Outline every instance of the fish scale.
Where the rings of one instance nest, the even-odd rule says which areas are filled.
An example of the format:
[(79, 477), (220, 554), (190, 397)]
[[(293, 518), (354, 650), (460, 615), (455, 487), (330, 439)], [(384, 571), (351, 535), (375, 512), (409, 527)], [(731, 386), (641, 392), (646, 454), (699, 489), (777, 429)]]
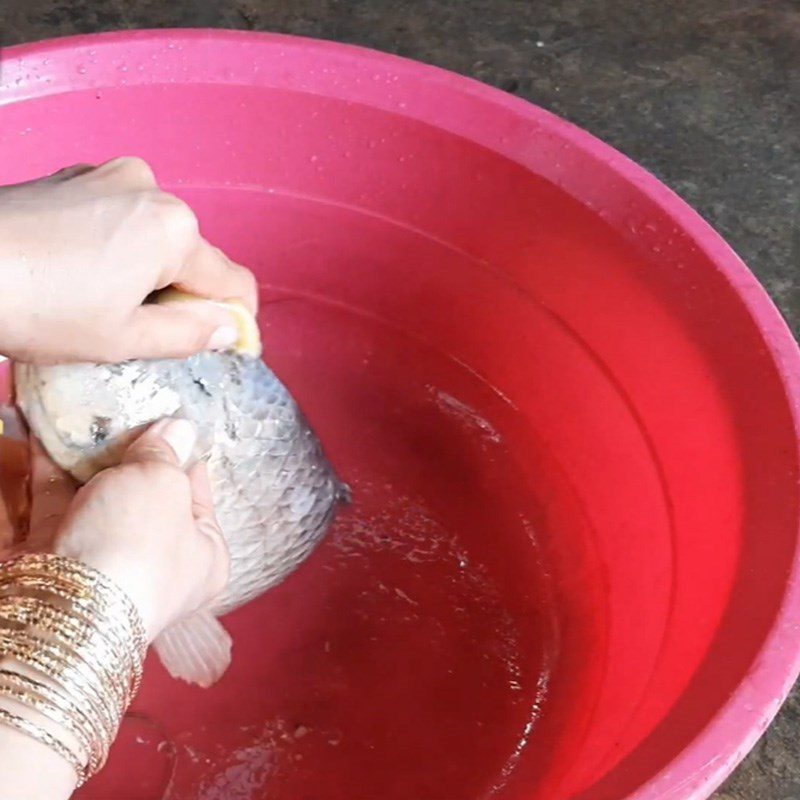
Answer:
[(52, 458), (83, 483), (100, 470), (117, 462), (134, 432), (143, 425), (170, 414), (194, 420), (198, 429), (198, 457), (206, 457), (217, 517), (231, 556), (230, 578), (224, 594), (212, 610), (217, 615), (225, 614), (280, 582), (308, 556), (328, 528), (338, 503), (348, 496), (294, 399), (270, 369), (261, 360), (231, 353), (203, 353), (184, 360), (130, 361), (114, 365), (81, 364), (46, 366), (17, 365), (15, 373), (17, 400), (30, 426)]

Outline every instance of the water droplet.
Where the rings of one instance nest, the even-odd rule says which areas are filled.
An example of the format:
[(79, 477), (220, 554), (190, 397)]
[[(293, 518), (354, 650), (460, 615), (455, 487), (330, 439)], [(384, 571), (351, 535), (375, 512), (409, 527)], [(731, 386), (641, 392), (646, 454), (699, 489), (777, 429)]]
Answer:
[(314, 163), (318, 161), (318, 156), (316, 155), (312, 155), (309, 159), (310, 162)]

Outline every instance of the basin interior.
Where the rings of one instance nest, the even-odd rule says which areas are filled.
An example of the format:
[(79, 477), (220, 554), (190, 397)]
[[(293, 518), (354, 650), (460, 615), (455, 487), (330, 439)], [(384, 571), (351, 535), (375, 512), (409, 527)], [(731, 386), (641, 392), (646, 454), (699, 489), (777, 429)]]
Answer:
[(748, 671), (780, 604), (795, 545), (797, 464), (791, 449), (791, 418), (774, 363), (745, 306), (705, 253), (661, 211), (630, 204), (634, 226), (551, 179), (551, 148), (537, 170), (535, 135), (520, 160), (409, 115), (296, 88), (144, 81), (44, 95), (0, 107), (0, 181), (22, 180), (74, 163), (135, 153), (151, 162), (163, 186), (192, 203), (207, 237), (258, 273), (265, 358), (299, 400), (354, 497), (325, 542), (283, 586), (227, 618), (235, 643), (233, 667), (217, 686), (205, 691), (171, 681), (154, 660), (106, 771), (79, 793), (80, 798), (335, 800), (549, 800), (621, 798), (664, 767), (704, 729)]

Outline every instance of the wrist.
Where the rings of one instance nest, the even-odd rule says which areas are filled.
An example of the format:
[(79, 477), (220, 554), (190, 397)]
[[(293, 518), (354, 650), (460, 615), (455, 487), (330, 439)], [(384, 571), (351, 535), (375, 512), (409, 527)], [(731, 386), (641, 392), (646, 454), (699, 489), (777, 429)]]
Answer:
[(109, 554), (104, 552), (87, 551), (81, 552), (80, 548), (75, 548), (64, 542), (59, 542), (54, 549), (55, 555), (75, 560), (91, 568), (107, 579), (129, 599), (138, 614), (142, 627), (146, 644), (150, 644), (160, 632), (162, 627), (155, 602), (136, 566), (136, 559), (127, 557), (124, 553)]

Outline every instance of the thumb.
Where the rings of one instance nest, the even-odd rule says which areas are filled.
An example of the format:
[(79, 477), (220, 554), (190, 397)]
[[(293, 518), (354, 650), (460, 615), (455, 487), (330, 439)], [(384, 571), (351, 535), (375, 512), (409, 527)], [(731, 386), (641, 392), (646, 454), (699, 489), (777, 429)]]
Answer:
[(234, 347), (238, 340), (238, 329), (231, 313), (224, 308), (211, 303), (183, 303), (145, 304), (135, 310), (122, 330), (115, 335), (115, 349), (114, 360), (166, 358), (183, 358), (205, 350), (221, 350)]
[(211, 567), (207, 583), (209, 597), (216, 598), (226, 586), (229, 578), (230, 558), (226, 542), (215, 515), (212, 488), (205, 462), (201, 461), (194, 465), (188, 473), (192, 495), (192, 509), (195, 520), (196, 529), (203, 537), (201, 541), (210, 555)]
[(184, 469), (192, 459), (197, 438), (196, 425), (185, 419), (166, 418), (156, 423), (139, 436), (128, 449), (122, 459), (122, 464), (143, 463), (163, 463)]

